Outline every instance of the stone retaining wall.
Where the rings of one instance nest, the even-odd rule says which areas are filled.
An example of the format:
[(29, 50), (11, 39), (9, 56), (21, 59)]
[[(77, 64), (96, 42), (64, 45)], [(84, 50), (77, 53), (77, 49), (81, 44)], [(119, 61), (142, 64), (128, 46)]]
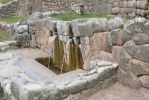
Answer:
[(29, 34), (25, 33), (18, 34), (18, 38), (22, 38), (19, 40), (23, 40), (23, 36), (28, 36), (30, 41), (22, 46), (26, 46), (37, 47), (45, 51), (50, 53), (50, 57), (53, 64), (60, 69), (61, 65), (68, 66), (62, 70), (68, 71), (79, 68), (82, 68), (86, 70), (90, 70), (96, 63), (96, 59), (100, 59), (120, 63), (120, 66), (118, 76), (119, 81), (127, 85), (131, 86), (135, 88), (140, 88), (141, 84), (145, 84), (143, 79), (141, 82), (140, 77), (146, 78), (149, 73), (147, 72), (148, 68), (147, 67), (149, 62), (148, 61), (149, 58), (147, 54), (148, 54), (149, 50), (148, 46), (149, 42), (149, 25), (145, 18), (137, 18), (126, 22), (121, 18), (117, 17), (110, 20), (103, 18), (79, 19), (69, 21), (65, 21), (54, 19), (44, 19), (37, 21), (29, 21)]
[(96, 12), (104, 14), (117, 15), (123, 17), (128, 17), (132, 18), (136, 16), (137, 15), (141, 16), (146, 17), (148, 13), (149, 3), (149, 1), (147, 0), (141, 1), (143, 0), (137, 0), (137, 2), (136, 2), (133, 0), (122, 0), (124, 1), (118, 0), (33, 0), (15, 0), (13, 1), (8, 3), (4, 5), (1, 5), (0, 10), (0, 17), (5, 16), (17, 16), (15, 15), (27, 16), (35, 12), (50, 12), (55, 11), (60, 12), (67, 11), (65, 12), (70, 12), (74, 11), (70, 8), (74, 5), (77, 4), (77, 5), (82, 4), (85, 6), (85, 11), (88, 12), (93, 11), (91, 12)]
[(5, 17), (12, 16), (16, 16), (18, 12), (18, 10), (19, 0), (12, 0), (14, 1), (10, 1), (9, 3), (3, 4), (5, 5), (0, 4), (0, 17)]
[[(149, 42), (149, 23), (146, 19), (142, 18), (137, 18), (132, 20), (124, 21), (121, 17), (116, 17), (116, 18), (109, 20), (102, 18), (78, 19), (70, 21), (64, 21), (51, 18), (46, 18), (35, 20), (36, 18), (31, 19), (28, 21), (28, 25), (21, 25), (15, 28), (16, 35), (16, 39), (19, 44), (24, 47), (31, 47), (35, 48), (37, 47), (41, 49), (50, 54), (51, 64), (60, 69), (64, 71), (68, 71), (80, 68), (87, 70), (89, 70), (97, 64), (96, 60), (98, 59), (110, 61), (114, 62), (118, 62), (120, 65), (118, 76), (120, 82), (138, 89), (141, 85), (141, 83), (144, 87), (148, 87), (148, 86), (145, 80), (148, 76), (148, 59), (149, 59), (148, 55), (149, 50), (148, 46)], [(66, 66), (64, 67), (61, 66)]]

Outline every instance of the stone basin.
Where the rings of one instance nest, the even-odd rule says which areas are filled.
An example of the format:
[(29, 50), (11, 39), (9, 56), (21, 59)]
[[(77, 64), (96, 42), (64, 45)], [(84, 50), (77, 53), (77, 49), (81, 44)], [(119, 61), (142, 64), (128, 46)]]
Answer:
[[(20, 50), (13, 52), (15, 51), (8, 51), (13, 54), (13, 58), (12, 58), (8, 60), (0, 61), (1, 66), (0, 67), (0, 78), (1, 86), (3, 89), (7, 99), (12, 100), (61, 100), (66, 98), (70, 96), (71, 94), (78, 93), (81, 91), (90, 91), (91, 86), (94, 90), (94, 92), (98, 90), (96, 87), (97, 85), (102, 86), (106, 81), (109, 85), (110, 84), (115, 81), (116, 77), (115, 76), (117, 71), (118, 65), (119, 64), (113, 63), (108, 64), (110, 63), (105, 64), (105, 62), (101, 61), (101, 64), (98, 60), (96, 61), (99, 66), (94, 68), (91, 69), (93, 70), (86, 71), (82, 69), (79, 69), (64, 73), (58, 75), (54, 72), (43, 65), (36, 61), (36, 58), (43, 57), (44, 54), (37, 55), (39, 51), (30, 49), (20, 49)], [(17, 52), (21, 52), (21, 50), (23, 55), (21, 58)]]

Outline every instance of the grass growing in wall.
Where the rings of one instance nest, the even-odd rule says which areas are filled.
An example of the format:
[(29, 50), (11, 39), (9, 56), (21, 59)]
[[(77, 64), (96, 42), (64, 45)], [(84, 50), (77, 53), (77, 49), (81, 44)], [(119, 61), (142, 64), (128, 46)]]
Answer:
[(111, 19), (114, 17), (110, 16), (97, 13), (92, 13), (94, 12), (90, 13), (86, 13), (82, 15), (80, 15), (73, 13), (64, 13), (53, 15), (54, 18), (60, 19), (66, 21), (75, 20), (73, 19), (87, 18), (104, 18)]
[(0, 0), (1, 5), (2, 4), (5, 4), (13, 0)]
[(26, 18), (19, 16), (14, 16), (10, 17), (0, 18), (0, 22), (13, 23), (15, 23), (19, 21), (23, 22), (26, 21)]
[[(0, 31), (0, 42), (6, 41), (9, 40), (9, 35), (7, 33), (3, 32)], [(1, 100), (1, 99), (0, 98), (0, 100)]]

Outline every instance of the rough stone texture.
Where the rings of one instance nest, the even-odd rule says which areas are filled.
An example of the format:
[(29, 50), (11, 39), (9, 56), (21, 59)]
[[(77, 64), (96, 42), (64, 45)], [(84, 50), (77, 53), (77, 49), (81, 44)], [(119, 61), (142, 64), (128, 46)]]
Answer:
[[(77, 6), (81, 4), (83, 4), (85, 9), (85, 12), (89, 12), (91, 11), (109, 15), (112, 14), (117, 15), (123, 17), (128, 17), (132, 18), (138, 15), (145, 17), (147, 16), (148, 3), (149, 3), (148, 1), (139, 1), (135, 2), (134, 0), (125, 0), (121, 1), (117, 0), (106, 0), (108, 1), (100, 0), (101, 1), (97, 0), (92, 1), (90, 0), (52, 0), (54, 1), (48, 0), (45, 1), (41, 0), (14, 0), (10, 2), (1, 6), (0, 9), (0, 15), (1, 17), (6, 16), (18, 16), (16, 15), (26, 16), (30, 15), (35, 12), (48, 12), (46, 11), (53, 12), (64, 12), (64, 11), (68, 12), (72, 12), (75, 5)], [(74, 8), (78, 11), (78, 9)], [(136, 13), (135, 15), (135, 11), (136, 9)], [(136, 8), (135, 6), (136, 4)]]
[(126, 48), (127, 52), (134, 58), (145, 62), (149, 63), (149, 58), (147, 54), (147, 52), (149, 52), (148, 50), (149, 48), (148, 44), (143, 44), (145, 45), (138, 46), (132, 41), (128, 41), (125, 45), (124, 43), (124, 48)]
[(120, 28), (113, 30), (112, 30), (110, 34), (111, 36), (113, 45), (116, 45), (121, 46), (126, 42), (129, 40), (131, 40), (132, 36), (126, 32), (122, 29), (118, 29)]
[(85, 20), (80, 19), (76, 19), (76, 20), (71, 21), (71, 24), (74, 37), (75, 36), (82, 37), (83, 36), (84, 37), (88, 37), (93, 35), (92, 25)]
[(142, 86), (149, 89), (149, 76), (147, 75), (142, 75), (144, 76), (140, 76), (139, 78), (142, 84)]
[(119, 17), (117, 17), (108, 21), (108, 26), (110, 30), (113, 30), (117, 28), (123, 28), (123, 20)]
[(142, 34), (144, 33), (140, 34), (135, 34), (134, 39), (133, 37), (134, 42), (138, 45), (147, 44), (149, 44), (149, 35), (147, 34)]
[(145, 75), (149, 74), (149, 64), (135, 59), (133, 59), (131, 63), (132, 65), (131, 69), (133, 73), (137, 76), (141, 75)]
[[(91, 51), (97, 51), (101, 50), (109, 52), (111, 52), (111, 49), (113, 45), (111, 44), (111, 40), (110, 33), (108, 32), (104, 32), (100, 33), (95, 33), (91, 38), (90, 36), (90, 41)], [(94, 55), (96, 55), (95, 53)]]
[(92, 93), (84, 95), (83, 94), (82, 92), (79, 96), (78, 94), (77, 97), (80, 96), (78, 99), (73, 98), (73, 97), (65, 100), (69, 100), (71, 99), (80, 100), (127, 100), (129, 96), (129, 100), (148, 100), (149, 95), (147, 94), (149, 93), (148, 89), (142, 88), (138, 90), (130, 88), (127, 86), (122, 85), (119, 83), (117, 83), (113, 85), (106, 88), (101, 88), (100, 91), (96, 92), (97, 93)]

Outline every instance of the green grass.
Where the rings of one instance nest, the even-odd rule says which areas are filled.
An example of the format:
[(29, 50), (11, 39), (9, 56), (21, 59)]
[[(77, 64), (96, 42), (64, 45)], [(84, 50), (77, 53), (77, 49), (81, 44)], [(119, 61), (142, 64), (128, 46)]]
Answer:
[(0, 42), (7, 41), (9, 39), (9, 35), (7, 33), (3, 32), (0, 31)]
[(13, 0), (0, 0), (1, 5), (2, 4), (5, 4)]
[(86, 13), (82, 15), (80, 15), (72, 13), (62, 13), (60, 14), (53, 15), (54, 18), (60, 19), (65, 21), (69, 21), (74, 19), (87, 18), (104, 18), (111, 19), (114, 17), (110, 16), (97, 13)]
[(6, 99), (3, 92), (0, 92), (0, 100), (6, 100)]
[(15, 23), (19, 21), (23, 22), (26, 21), (26, 18), (18, 16), (11, 16), (13, 17), (0, 18), (0, 22), (13, 23)]

